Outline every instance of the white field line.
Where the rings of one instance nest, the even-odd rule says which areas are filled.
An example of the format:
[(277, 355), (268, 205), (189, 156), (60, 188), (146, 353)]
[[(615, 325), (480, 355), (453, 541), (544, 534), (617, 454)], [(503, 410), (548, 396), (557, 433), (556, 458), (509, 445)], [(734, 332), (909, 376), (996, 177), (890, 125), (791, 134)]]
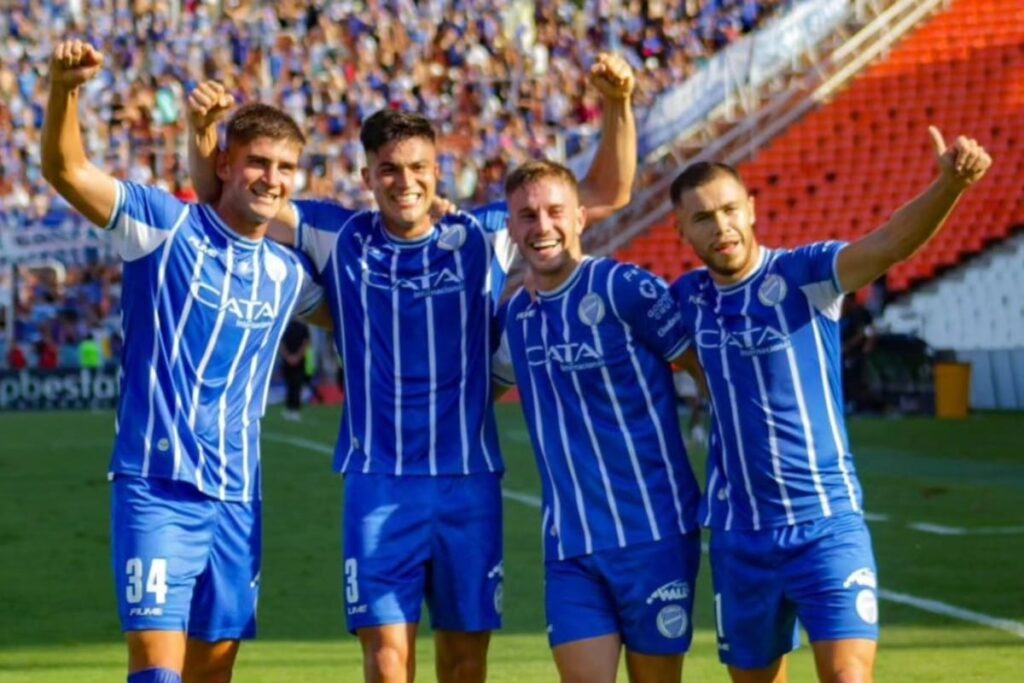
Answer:
[(1015, 535), (1024, 534), (1024, 526), (990, 527), (975, 527), (971, 528), (954, 526), (950, 526), (920, 522), (908, 523), (908, 528), (925, 533), (948, 536), (998, 535)]
[(1024, 639), (1024, 623), (1006, 619), (997, 618), (981, 613), (950, 605), (939, 601), (921, 598), (888, 590), (881, 589), (877, 592), (881, 598), (889, 601), (907, 605), (928, 612), (949, 617), (1003, 631)]
[[(1024, 639), (1024, 623), (995, 617), (934, 600), (883, 589), (877, 592), (882, 599), (910, 606), (923, 611), (981, 625), (1008, 633)], [(265, 432), (263, 438), (273, 441), (302, 448), (323, 454), (333, 454), (333, 449), (323, 443), (303, 438), (280, 434)], [(534, 495), (517, 491), (502, 489), (502, 496), (536, 509), (541, 508), (542, 500)], [(875, 515), (875, 517), (888, 518), (884, 515)], [(702, 546), (707, 553), (706, 543)]]

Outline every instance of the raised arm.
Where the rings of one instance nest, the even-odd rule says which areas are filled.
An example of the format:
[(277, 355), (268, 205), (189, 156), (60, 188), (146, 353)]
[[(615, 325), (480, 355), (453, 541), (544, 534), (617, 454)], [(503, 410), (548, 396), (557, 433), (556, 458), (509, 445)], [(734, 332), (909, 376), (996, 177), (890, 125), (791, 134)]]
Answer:
[(50, 88), (42, 135), (41, 158), (43, 176), (61, 196), (94, 225), (105, 228), (116, 208), (117, 186), (115, 179), (92, 164), (87, 158), (81, 136), (78, 112), (80, 87), (98, 73), (104, 63), (102, 54), (86, 42), (76, 41), (62, 41), (53, 50), (50, 65)]
[[(221, 182), (217, 174), (217, 164), (219, 151), (218, 124), (236, 104), (233, 96), (216, 80), (208, 80), (196, 87), (188, 96), (188, 164), (190, 177), (200, 201), (213, 204), (220, 198)], [(297, 217), (290, 202), (284, 205), (278, 215), (270, 224), (266, 234), (277, 242), (291, 246), (295, 243), (295, 232), (297, 228)]]
[(205, 203), (214, 203), (219, 198), (221, 184), (216, 172), (217, 157), (219, 149), (217, 125), (234, 105), (234, 99), (218, 81), (208, 80), (196, 87), (188, 96), (188, 165), (191, 178), (199, 200)]
[(894, 265), (910, 257), (940, 229), (965, 191), (982, 178), (992, 162), (988, 154), (975, 140), (960, 136), (948, 150), (941, 134), (935, 127), (929, 127), (940, 172), (938, 177), (921, 194), (894, 213), (887, 222), (872, 232), (842, 249), (837, 260), (837, 274), (843, 291), (854, 291), (872, 282)]
[(621, 56), (610, 54), (601, 54), (591, 69), (589, 81), (602, 95), (602, 110), (600, 142), (590, 169), (580, 184), (581, 203), (587, 208), (588, 224), (600, 221), (629, 203), (637, 166), (637, 132), (632, 107), (632, 95), (635, 85), (633, 70)]

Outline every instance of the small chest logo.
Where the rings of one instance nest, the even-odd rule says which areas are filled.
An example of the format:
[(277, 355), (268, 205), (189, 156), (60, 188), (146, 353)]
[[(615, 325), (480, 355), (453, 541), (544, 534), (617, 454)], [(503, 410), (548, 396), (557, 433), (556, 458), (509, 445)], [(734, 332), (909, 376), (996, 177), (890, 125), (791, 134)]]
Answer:
[(287, 276), (287, 267), (281, 258), (271, 253), (267, 253), (265, 257), (265, 267), (267, 275), (273, 282), (278, 283), (283, 282)]
[(782, 302), (787, 293), (787, 286), (785, 281), (780, 275), (772, 274), (766, 277), (758, 289), (758, 299), (763, 305), (771, 307), (775, 306)]
[(438, 240), (438, 246), (442, 249), (449, 251), (454, 251), (459, 249), (465, 243), (467, 236), (467, 232), (464, 225), (459, 224), (448, 228), (442, 232)]
[(597, 325), (605, 317), (606, 313), (605, 305), (602, 299), (598, 294), (592, 292), (585, 295), (580, 302), (578, 306), (578, 314), (580, 319), (584, 324), (592, 326)]

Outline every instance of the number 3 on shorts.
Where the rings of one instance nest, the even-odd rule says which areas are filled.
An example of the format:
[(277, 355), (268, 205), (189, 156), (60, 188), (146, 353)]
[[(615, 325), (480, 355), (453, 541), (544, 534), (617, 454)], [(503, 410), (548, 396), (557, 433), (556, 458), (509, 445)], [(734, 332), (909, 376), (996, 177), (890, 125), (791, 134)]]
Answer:
[[(154, 558), (151, 562), (145, 584), (145, 591), (154, 595), (156, 604), (165, 604), (167, 592), (167, 562), (165, 558)], [(143, 601), (143, 584), (144, 568), (142, 559), (138, 557), (128, 559), (126, 566), (127, 583), (126, 590), (126, 599), (129, 604), (137, 604)]]
[(351, 558), (345, 560), (344, 569), (346, 586), (345, 591), (346, 602), (351, 605), (358, 603), (359, 599), (359, 593), (357, 581), (358, 575), (358, 563), (356, 559)]

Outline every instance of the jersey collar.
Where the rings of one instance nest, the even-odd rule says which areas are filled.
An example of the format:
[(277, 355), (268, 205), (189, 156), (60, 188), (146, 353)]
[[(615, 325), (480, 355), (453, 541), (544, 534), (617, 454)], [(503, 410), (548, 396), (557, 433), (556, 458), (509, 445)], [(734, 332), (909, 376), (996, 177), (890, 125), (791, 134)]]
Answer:
[(552, 290), (538, 290), (537, 293), (539, 298), (543, 300), (548, 300), (557, 298), (568, 292), (580, 278), (587, 264), (593, 260), (592, 257), (585, 255), (577, 265), (572, 274), (560, 285)]
[(754, 270), (745, 277), (741, 281), (727, 285), (720, 285), (711, 278), (718, 292), (724, 294), (740, 290), (748, 285), (764, 271), (769, 261), (770, 250), (762, 245), (759, 248), (759, 258), (758, 263)]
[(202, 207), (211, 218), (210, 224), (215, 231), (229, 241), (244, 248), (253, 249), (257, 247), (262, 243), (262, 239), (255, 239), (244, 237), (227, 225), (211, 205), (203, 204)]

